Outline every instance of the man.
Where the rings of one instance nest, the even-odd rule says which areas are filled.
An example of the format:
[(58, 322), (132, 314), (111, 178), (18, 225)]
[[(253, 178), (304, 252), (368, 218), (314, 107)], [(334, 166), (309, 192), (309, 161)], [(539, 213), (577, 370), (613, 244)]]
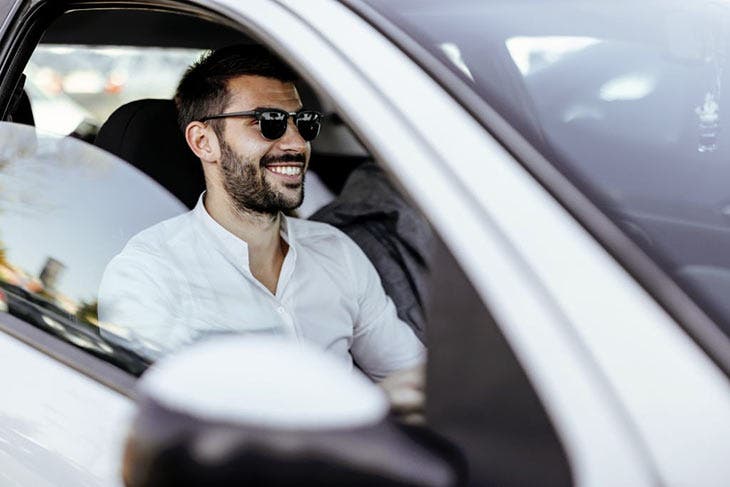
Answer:
[(223, 333), (266, 333), (312, 342), (341, 358), (350, 368), (354, 362), (373, 379), (379, 380), (424, 362), (425, 350), (409, 327), (397, 318), (395, 307), (384, 291), (375, 269), (355, 243), (331, 225), (285, 217), (282, 213), (297, 208), (303, 200), (303, 181), (311, 151), (310, 142), (318, 133), (321, 114), (303, 109), (289, 69), (264, 50), (248, 46), (234, 46), (214, 52), (187, 70), (179, 86), (175, 99), (187, 144), (201, 160), (207, 188), (193, 211), (158, 224), (136, 235), (107, 267), (100, 287), (99, 306), (100, 319), (129, 329), (129, 346), (152, 359), (209, 335)]

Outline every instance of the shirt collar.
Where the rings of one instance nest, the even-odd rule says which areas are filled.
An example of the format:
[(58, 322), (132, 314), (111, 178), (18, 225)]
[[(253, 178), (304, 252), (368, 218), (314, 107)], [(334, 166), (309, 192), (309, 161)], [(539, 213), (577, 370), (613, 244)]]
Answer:
[(293, 248), (295, 241), (294, 237), (294, 233), (288, 217), (282, 213), (280, 215), (281, 220), (280, 230), (280, 234), (285, 241), (286, 241), (290, 248)]
[[(216, 249), (221, 252), (228, 261), (237, 268), (242, 269), (250, 274), (248, 246), (247, 243), (226, 229), (210, 216), (204, 205), (204, 199), (206, 192), (203, 192), (192, 212), (196, 222), (213, 243)], [(281, 221), (280, 228), (280, 234), (289, 246), (290, 251), (294, 249), (295, 241), (292, 226), (287, 218), (284, 214), (280, 214)]]

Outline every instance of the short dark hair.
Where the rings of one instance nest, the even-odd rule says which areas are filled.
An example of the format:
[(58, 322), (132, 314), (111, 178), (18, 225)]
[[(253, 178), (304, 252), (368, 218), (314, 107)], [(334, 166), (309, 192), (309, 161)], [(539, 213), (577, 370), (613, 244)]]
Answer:
[[(178, 114), (178, 121), (183, 132), (189, 123), (209, 115), (222, 113), (231, 98), (226, 84), (230, 79), (244, 75), (263, 76), (287, 82), (295, 81), (297, 78), (294, 72), (276, 56), (262, 46), (254, 45), (233, 45), (210, 52), (187, 69), (179, 84), (174, 98)], [(213, 128), (220, 134), (219, 126), (214, 123)]]

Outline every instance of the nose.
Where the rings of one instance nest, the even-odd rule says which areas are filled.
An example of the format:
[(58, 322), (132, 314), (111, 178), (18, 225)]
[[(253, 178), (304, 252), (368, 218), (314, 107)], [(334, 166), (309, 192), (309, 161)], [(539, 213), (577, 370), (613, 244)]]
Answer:
[(283, 136), (278, 141), (279, 149), (286, 151), (302, 152), (308, 147), (308, 143), (303, 139), (298, 130), (294, 121), (293, 117), (289, 117), (287, 124), (287, 128)]

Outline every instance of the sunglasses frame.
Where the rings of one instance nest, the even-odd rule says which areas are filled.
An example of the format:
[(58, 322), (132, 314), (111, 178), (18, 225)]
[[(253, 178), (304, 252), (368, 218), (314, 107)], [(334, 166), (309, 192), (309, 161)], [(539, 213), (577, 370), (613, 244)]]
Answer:
[[(302, 135), (296, 122), (298, 116), (307, 113), (317, 114), (320, 128), (324, 117), (323, 113), (316, 110), (307, 109), (303, 109), (296, 112), (288, 112), (282, 109), (273, 108), (269, 109), (261, 109), (246, 111), (224, 113), (222, 114), (210, 115), (203, 117), (198, 121), (202, 122), (206, 122), (212, 119), (219, 119), (233, 117), (254, 117), (259, 124), (259, 131), (263, 113), (270, 112), (274, 112), (286, 115), (284, 122), (286, 126), (290, 117), (295, 118), (295, 125), (301, 136)], [(286, 131), (286, 127), (281, 135), (275, 138), (266, 137), (261, 130), (262, 135), (268, 140), (276, 140), (282, 137)], [(319, 128), (316, 135), (313, 138), (305, 141), (309, 142), (315, 139), (319, 134)]]

